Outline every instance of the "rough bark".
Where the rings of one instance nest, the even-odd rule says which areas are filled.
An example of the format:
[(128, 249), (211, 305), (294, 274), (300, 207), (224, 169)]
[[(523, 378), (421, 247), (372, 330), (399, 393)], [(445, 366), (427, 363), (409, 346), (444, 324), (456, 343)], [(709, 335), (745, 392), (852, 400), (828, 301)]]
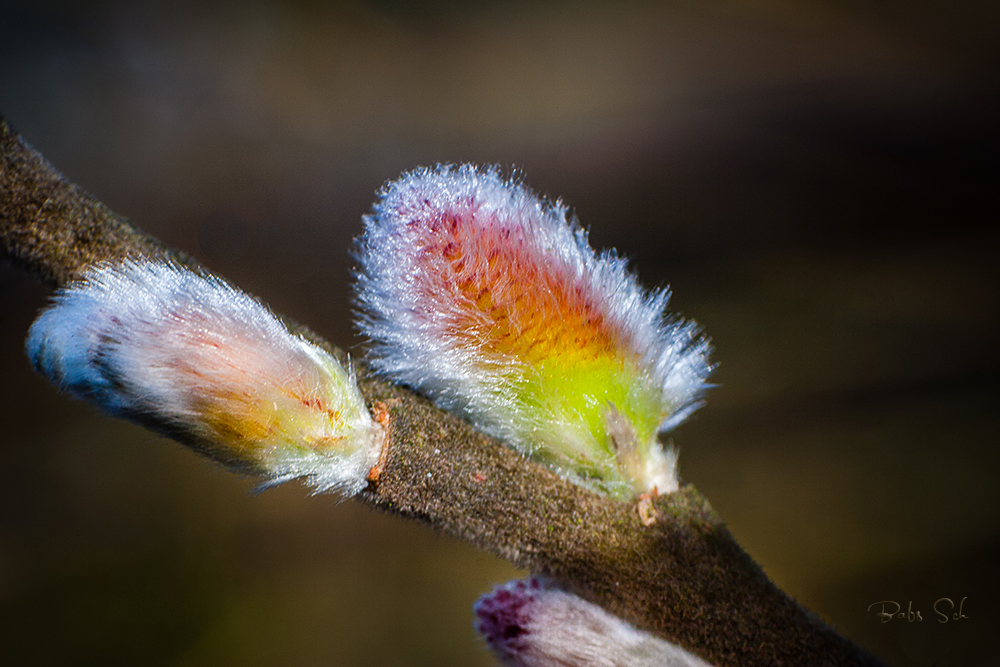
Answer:
[[(372, 376), (362, 364), (356, 364), (361, 388), (368, 402), (385, 401), (393, 420), (387, 465), (378, 481), (360, 494), (358, 499), (383, 510), (421, 521), (497, 554), (518, 565), (554, 577), (584, 597), (644, 629), (673, 641), (719, 666), (784, 665), (877, 665), (881, 663), (829, 627), (775, 586), (752, 559), (737, 544), (709, 503), (690, 485), (653, 501), (658, 518), (651, 526), (643, 525), (635, 505), (614, 501), (569, 483), (409, 391)], [(67, 180), (0, 118), (0, 248), (11, 262), (55, 287), (71, 282), (96, 261), (118, 261), (131, 256), (164, 257), (203, 271), (191, 258), (163, 246)], [(289, 325), (336, 354), (342, 354), (305, 327)]]

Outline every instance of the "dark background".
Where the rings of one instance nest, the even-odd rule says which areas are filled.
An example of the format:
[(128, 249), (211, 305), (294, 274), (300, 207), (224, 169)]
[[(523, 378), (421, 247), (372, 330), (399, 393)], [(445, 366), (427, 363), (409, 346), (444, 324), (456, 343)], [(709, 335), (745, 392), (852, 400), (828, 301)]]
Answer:
[[(674, 310), (699, 322), (714, 340), (717, 370), (707, 406), (675, 434), (683, 474), (711, 499), (742, 544), (788, 592), (896, 666), (995, 665), (1000, 621), (997, 344), (998, 101), (1000, 24), (994, 2), (481, 2), (384, 0), (370, 3), (242, 2), (226, 4), (26, 2), (0, 5), (0, 111), (67, 176), (170, 245), (179, 247), (330, 339), (361, 354), (349, 320), (349, 246), (380, 184), (407, 169), (451, 160), (517, 166), (535, 189), (570, 203), (598, 247), (619, 247), (647, 285), (671, 284)], [(48, 291), (0, 263), (0, 663), (15, 665), (492, 665), (471, 627), (470, 604), (491, 586), (520, 574), (505, 563), (429, 530), (291, 485), (251, 497), (252, 482), (229, 474), (180, 447), (65, 398), (31, 371), (22, 351), (23, 336)], [(881, 624), (867, 606), (885, 599), (922, 611), (923, 622)], [(966, 619), (941, 625), (931, 607), (939, 597), (965, 600)]]

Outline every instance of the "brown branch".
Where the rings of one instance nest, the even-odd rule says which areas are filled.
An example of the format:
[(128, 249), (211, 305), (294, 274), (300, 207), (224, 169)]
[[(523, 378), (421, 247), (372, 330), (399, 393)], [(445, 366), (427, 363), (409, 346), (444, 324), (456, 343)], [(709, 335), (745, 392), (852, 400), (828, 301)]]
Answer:
[[(520, 566), (552, 576), (582, 595), (634, 624), (681, 645), (717, 665), (876, 665), (880, 662), (838, 634), (776, 587), (735, 541), (709, 503), (691, 486), (652, 501), (657, 521), (645, 526), (636, 505), (613, 501), (565, 481), (409, 391), (372, 376), (363, 365), (357, 365), (360, 387), (370, 405), (382, 402), (389, 410), (393, 435), (382, 468), (359, 498), (377, 508), (418, 520), (495, 553)], [(64, 178), (0, 118), (0, 247), (12, 262), (54, 286), (66, 284), (97, 261), (119, 261), (128, 256), (167, 257), (199, 270), (191, 258), (167, 249)], [(291, 323), (298, 331), (335, 353), (341, 354), (309, 330)]]

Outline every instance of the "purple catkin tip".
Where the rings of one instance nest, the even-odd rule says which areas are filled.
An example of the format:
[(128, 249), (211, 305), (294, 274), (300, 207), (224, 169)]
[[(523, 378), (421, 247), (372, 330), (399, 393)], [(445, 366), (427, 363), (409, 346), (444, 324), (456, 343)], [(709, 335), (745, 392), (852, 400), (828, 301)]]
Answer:
[(537, 578), (533, 577), (528, 580), (519, 580), (507, 583), (480, 598), (474, 606), (474, 611), (479, 620), (475, 626), (493, 648), (501, 654), (517, 650), (518, 640), (523, 640), (530, 632), (530, 626), (538, 593), (546, 588)]

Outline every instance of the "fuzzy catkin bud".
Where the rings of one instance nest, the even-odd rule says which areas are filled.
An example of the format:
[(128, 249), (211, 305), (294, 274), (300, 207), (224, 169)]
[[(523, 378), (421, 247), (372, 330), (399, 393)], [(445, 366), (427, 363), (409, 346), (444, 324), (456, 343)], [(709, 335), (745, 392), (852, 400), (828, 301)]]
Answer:
[(128, 419), (181, 442), (238, 471), (263, 476), (269, 484), (303, 477), (317, 492), (331, 490), (353, 495), (364, 487), (367, 473), (377, 463), (382, 444), (383, 430), (370, 416), (352, 374), (327, 352), (291, 332), (261, 303), (215, 277), (206, 277), (172, 264), (139, 260), (93, 268), (84, 279), (57, 292), (53, 304), (38, 317), (29, 331), (25, 349), (35, 368), (63, 390), (95, 405), (109, 415)]
[(496, 656), (505, 667), (712, 667), (708, 663), (678, 646), (639, 630), (598, 606), (560, 589), (545, 579), (531, 577), (505, 583), (479, 599), (474, 607), (476, 629), (481, 633)]
[(416, 170), (387, 185), (365, 223), (365, 231), (358, 244), (357, 300), (361, 310), (360, 329), (371, 338), (370, 362), (383, 375), (425, 392), (442, 407), (461, 414), (480, 428), (578, 483), (623, 499), (639, 494), (674, 491), (678, 487), (675, 452), (660, 445), (657, 436), (677, 425), (698, 406), (709, 370), (708, 347), (693, 325), (666, 315), (667, 291), (644, 291), (615, 252), (594, 253), (582, 228), (567, 219), (566, 207), (541, 200), (521, 184), (503, 179), (496, 170), (464, 166)]

